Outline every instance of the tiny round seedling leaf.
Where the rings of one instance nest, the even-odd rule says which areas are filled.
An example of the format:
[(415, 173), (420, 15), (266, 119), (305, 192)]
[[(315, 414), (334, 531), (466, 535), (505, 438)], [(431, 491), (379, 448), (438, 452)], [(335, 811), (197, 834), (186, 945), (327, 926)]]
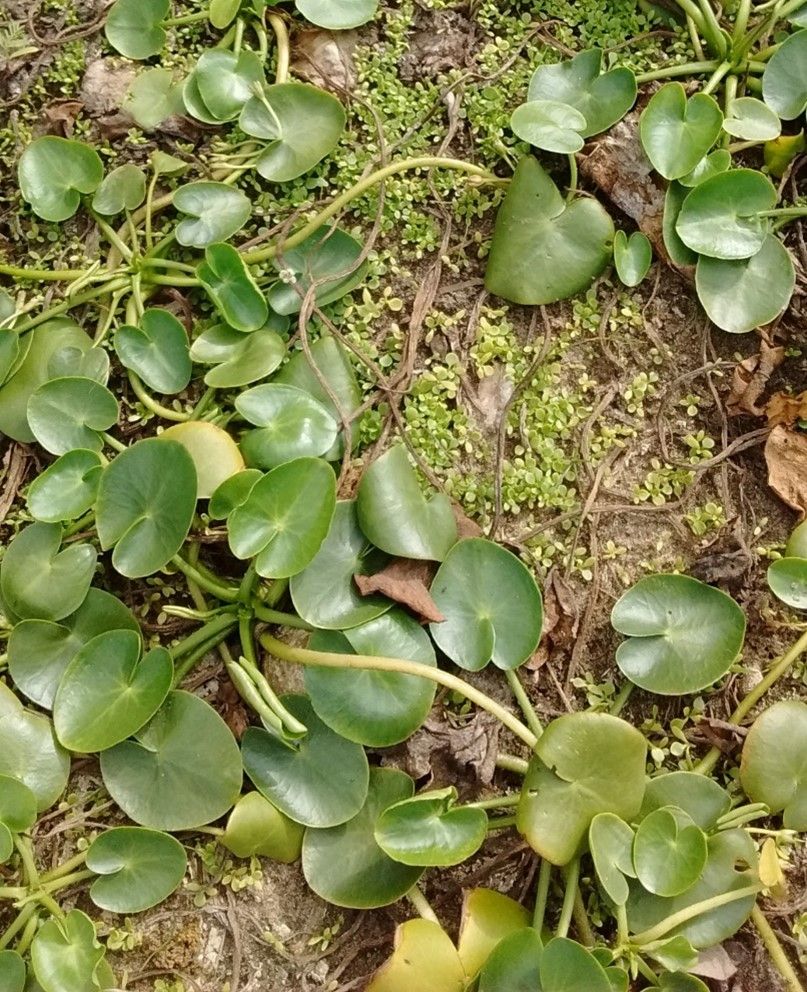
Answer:
[(807, 559), (803, 558), (787, 557), (775, 561), (768, 567), (767, 578), (769, 586), (778, 599), (795, 609), (807, 610)]
[(339, 299), (356, 286), (364, 278), (367, 263), (359, 262), (363, 248), (357, 240), (338, 228), (323, 228), (316, 232), (295, 248), (283, 252), (281, 258), (275, 258), (274, 263), (281, 277), (270, 289), (267, 295), (269, 304), (278, 314), (289, 315), (298, 313), (312, 285), (316, 286), (314, 297), (317, 306), (324, 306)]
[(783, 811), (785, 828), (798, 831), (807, 830), (807, 769), (804, 758), (807, 753), (807, 704), (799, 700), (780, 700), (763, 712), (753, 724), (744, 743), (740, 771), (740, 780), (746, 794), (755, 802), (764, 802), (774, 814)]
[(31, 959), (34, 976), (44, 992), (80, 992), (102, 988), (98, 977), (104, 962), (105, 949), (97, 940), (95, 926), (88, 916), (76, 909), (72, 909), (60, 918), (52, 917), (45, 922), (36, 933), (31, 944)]
[(50, 720), (41, 714), (25, 709), (11, 690), (0, 682), (0, 773), (23, 783), (36, 797), (38, 810), (42, 812), (50, 807), (61, 795), (67, 783), (70, 766), (69, 756), (56, 739)]
[(126, 210), (133, 211), (144, 202), (146, 191), (146, 176), (139, 167), (131, 163), (127, 163), (111, 171), (103, 180), (95, 192), (92, 202), (92, 207), (96, 212), (106, 216), (114, 216)]
[(517, 137), (537, 148), (561, 154), (573, 154), (581, 149), (584, 143), (582, 133), (586, 127), (586, 118), (572, 106), (553, 99), (535, 99), (518, 107), (511, 116), (510, 125)]
[(261, 429), (247, 432), (241, 439), (242, 452), (250, 465), (265, 469), (273, 468), (298, 458), (324, 456), (333, 446), (337, 438), (338, 424), (328, 409), (312, 395), (294, 386), (275, 382), (255, 386), (235, 398), (235, 407), (243, 418)]
[(159, 53), (165, 44), (166, 33), (161, 23), (170, 13), (170, 0), (117, 0), (110, 9), (106, 19), (105, 30), (106, 38), (115, 50), (129, 59), (142, 60)]
[(214, 366), (205, 374), (204, 381), (208, 387), (223, 389), (245, 386), (264, 378), (276, 370), (285, 356), (286, 346), (280, 335), (273, 330), (264, 328), (244, 334), (223, 324), (218, 324), (205, 330), (192, 344), (190, 355), (194, 362)]
[(100, 876), (90, 887), (90, 896), (95, 905), (104, 910), (122, 914), (139, 913), (155, 906), (167, 898), (180, 884), (187, 868), (187, 858), (183, 846), (168, 834), (141, 827), (116, 827), (101, 833), (92, 843), (87, 852), (86, 867)]
[(191, 457), (196, 471), (197, 483), (197, 498), (208, 499), (225, 480), (245, 470), (244, 460), (234, 440), (224, 429), (206, 421), (190, 421), (173, 425), (162, 432), (159, 438), (180, 443)]
[(257, 330), (265, 325), (269, 315), (268, 304), (237, 250), (226, 243), (217, 243), (205, 247), (205, 260), (197, 268), (197, 276), (225, 322), (234, 329), (245, 333)]
[(184, 113), (183, 88), (182, 84), (175, 82), (173, 72), (165, 68), (151, 68), (139, 74), (132, 84), (121, 109), (130, 115), (138, 126), (146, 131), (152, 131), (169, 118)]
[(679, 895), (689, 889), (700, 877), (707, 860), (707, 839), (703, 832), (684, 811), (676, 807), (663, 807), (650, 812), (638, 826), (634, 843), (634, 864), (637, 877), (645, 889), (658, 895), (668, 897)]
[(0, 775), (0, 823), (13, 833), (22, 833), (29, 830), (36, 822), (38, 810), (36, 796), (24, 783), (14, 778), (4, 775)]
[(320, 27), (330, 30), (348, 30), (359, 26), (371, 20), (375, 14), (378, 6), (378, 0), (295, 0), (298, 11), (310, 22)]
[(767, 62), (762, 80), (763, 96), (766, 104), (775, 111), (778, 116), (785, 120), (794, 120), (802, 115), (807, 107), (807, 30), (799, 30), (785, 39)]
[(688, 99), (683, 85), (677, 82), (664, 84), (652, 97), (640, 118), (640, 136), (643, 147), (655, 169), (665, 178), (670, 180), (685, 176), (694, 169), (716, 141), (722, 128), (723, 116), (716, 101), (708, 94), (698, 93)]
[(95, 192), (103, 178), (103, 163), (94, 149), (78, 141), (52, 136), (46, 136), (34, 140), (27, 145), (20, 159), (18, 170), (18, 180), (23, 197), (39, 217), (49, 221), (63, 221), (72, 216), (79, 207), (81, 195)]
[(37, 520), (50, 523), (75, 520), (84, 514), (95, 502), (102, 466), (99, 455), (93, 450), (75, 449), (61, 456), (34, 480), (28, 489), (27, 502), (29, 512)]
[(480, 848), (486, 837), (488, 818), (482, 809), (455, 806), (457, 796), (456, 789), (449, 787), (445, 789), (422, 793), (386, 808), (376, 822), (374, 836), (376, 843), (392, 859), (403, 864), (419, 867), (456, 865), (468, 859)]
[(752, 97), (740, 97), (731, 101), (729, 114), (723, 122), (723, 129), (735, 138), (745, 141), (768, 141), (776, 139), (781, 133), (781, 124), (778, 114), (762, 101)]
[(304, 828), (290, 819), (258, 792), (250, 792), (239, 799), (229, 816), (225, 831), (219, 842), (239, 858), (266, 857), (285, 863), (293, 863), (300, 855)]
[(244, 193), (224, 183), (202, 181), (186, 184), (174, 192), (173, 206), (179, 211), (189, 216), (180, 221), (175, 230), (176, 239), (181, 245), (203, 248), (213, 243), (226, 241), (244, 226), (251, 214), (251, 203)]
[(724, 593), (689, 576), (671, 574), (649, 576), (640, 580), (619, 599), (613, 609), (611, 619), (614, 628), (628, 638), (617, 650), (616, 661), (621, 671), (633, 682), (646, 690), (664, 695), (681, 695), (700, 691), (724, 676), (741, 651), (745, 633), (745, 617), (740, 607)]
[(646, 235), (639, 231), (635, 231), (628, 237), (625, 232), (620, 230), (616, 232), (614, 242), (614, 261), (618, 276), (624, 285), (631, 288), (639, 285), (645, 278), (652, 263), (652, 247)]
[(103, 446), (101, 433), (116, 424), (119, 413), (119, 405), (113, 393), (104, 386), (90, 378), (75, 376), (52, 379), (40, 386), (31, 396), (28, 402), (28, 423), (39, 444), (52, 454), (62, 455), (75, 449), (101, 450)]
[(466, 977), (456, 949), (450, 938), (437, 922), (421, 918), (407, 921), (396, 928), (394, 951), (388, 960), (375, 972), (365, 992), (411, 992), (414, 988), (421, 992), (461, 992), (466, 986)]
[(123, 365), (137, 374), (149, 388), (169, 396), (182, 391), (190, 381), (192, 370), (187, 334), (181, 322), (167, 310), (151, 307), (143, 313), (137, 326), (124, 324), (117, 330), (114, 340), (115, 349)]

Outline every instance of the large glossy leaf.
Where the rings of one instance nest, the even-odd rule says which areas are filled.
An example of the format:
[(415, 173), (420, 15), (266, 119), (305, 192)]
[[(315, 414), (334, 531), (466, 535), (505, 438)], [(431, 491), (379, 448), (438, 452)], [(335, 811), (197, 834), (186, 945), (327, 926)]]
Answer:
[(524, 663), (534, 652), (539, 642), (543, 621), (542, 596), (530, 572), (513, 554), (495, 543), (482, 538), (471, 538), (459, 542), (450, 549), (432, 582), (431, 595), (438, 609), (447, 619), (429, 626), (437, 646), (459, 666), (471, 671), (481, 670), (490, 660), (501, 669), (513, 669)]
[(468, 859), (480, 848), (486, 837), (488, 818), (483, 809), (456, 806), (457, 790), (453, 787), (421, 793), (387, 808), (377, 819), (374, 833), (375, 841), (388, 856), (403, 864), (422, 867), (456, 865)]
[(611, 618), (614, 628), (629, 638), (619, 646), (616, 657), (619, 668), (634, 683), (647, 690), (665, 695), (677, 695), (696, 692), (712, 684), (724, 675), (739, 655), (745, 635), (745, 617), (740, 607), (724, 593), (689, 576), (670, 574), (649, 576), (640, 580), (619, 599), (613, 609)]
[(166, 33), (160, 22), (168, 16), (170, 9), (170, 0), (117, 0), (110, 9), (106, 19), (105, 32), (107, 39), (114, 49), (127, 58), (141, 60), (159, 53), (165, 44)]
[[(456, 949), (449, 937), (438, 923), (425, 919), (412, 919), (396, 927), (394, 952), (386, 962), (375, 972), (365, 992), (412, 992), (416, 989), (420, 992), (461, 992), (466, 986), (466, 977)], [(521, 992), (514, 989), (509, 992)]]
[(475, 977), (498, 944), (512, 933), (521, 931), (529, 922), (528, 912), (513, 899), (491, 889), (480, 888), (465, 892), (458, 942), (458, 952), (469, 979)]
[(768, 141), (776, 139), (781, 134), (781, 123), (777, 114), (768, 106), (760, 100), (753, 97), (740, 97), (731, 101), (729, 113), (723, 123), (723, 129), (729, 134), (744, 141)]
[(762, 79), (764, 101), (784, 120), (793, 120), (801, 116), (807, 108), (807, 30), (801, 30), (785, 39), (767, 63)]
[(16, 779), (26, 785), (36, 797), (38, 808), (40, 812), (51, 806), (62, 793), (67, 783), (70, 765), (69, 756), (58, 743), (49, 720), (42, 715), (25, 709), (11, 690), (0, 682), (0, 774)]
[(612, 813), (604, 812), (596, 815), (591, 822), (589, 830), (589, 846), (599, 882), (611, 900), (618, 905), (624, 905), (630, 895), (626, 877), (635, 877), (633, 858), (634, 831), (624, 820)]
[(238, 252), (231, 246), (221, 242), (205, 247), (205, 260), (197, 268), (197, 276), (225, 322), (234, 329), (244, 332), (257, 330), (265, 325), (269, 314), (267, 303)]
[(424, 869), (403, 865), (390, 859), (377, 844), (374, 838), (376, 819), (390, 806), (413, 795), (414, 783), (410, 777), (395, 768), (374, 768), (370, 771), (369, 788), (364, 805), (354, 817), (341, 825), (323, 829), (307, 829), (303, 842), (302, 863), (305, 879), (312, 890), (328, 902), (348, 908), (367, 909), (388, 905), (400, 898), (416, 883)]
[(643, 818), (637, 829), (634, 844), (634, 862), (636, 875), (644, 888), (660, 896), (677, 896), (689, 889), (700, 877), (707, 860), (707, 839), (705, 834), (683, 810), (673, 806), (656, 809)]
[(807, 559), (799, 557), (786, 557), (775, 561), (769, 566), (767, 574), (768, 585), (777, 597), (782, 601), (793, 608), (803, 610), (807, 609)]
[(175, 235), (179, 244), (203, 249), (212, 243), (226, 241), (244, 226), (251, 214), (251, 203), (244, 193), (224, 183), (201, 181), (191, 183), (181, 187), (174, 193), (173, 206), (182, 213), (188, 215), (176, 226)]
[(295, 0), (297, 8), (305, 18), (318, 26), (331, 30), (344, 30), (357, 27), (372, 19), (378, 7), (378, 0)]
[(315, 627), (343, 631), (371, 621), (391, 608), (391, 601), (380, 595), (361, 596), (354, 581), (354, 576), (371, 574), (381, 568), (386, 557), (371, 546), (358, 526), (355, 500), (337, 502), (329, 531), (317, 554), (303, 571), (292, 577), (290, 584), (290, 593), (296, 610), (300, 616)]
[(567, 938), (556, 937), (547, 944), (541, 956), (540, 971), (543, 992), (588, 992), (614, 992), (605, 969), (589, 951), (574, 941)]
[(35, 519), (44, 522), (55, 522), (76, 520), (94, 504), (102, 467), (99, 455), (91, 450), (75, 449), (61, 456), (34, 480), (28, 489), (27, 500), (28, 510)]
[(643, 147), (655, 169), (666, 179), (677, 179), (692, 171), (708, 152), (718, 137), (722, 128), (723, 116), (717, 103), (712, 97), (700, 92), (688, 99), (683, 84), (676, 82), (664, 84), (652, 97), (640, 118), (640, 135)]
[(639, 285), (647, 274), (652, 263), (652, 247), (646, 235), (639, 231), (635, 231), (629, 236), (622, 230), (616, 232), (614, 242), (614, 260), (617, 273), (622, 283), (631, 288)]
[(281, 276), (280, 280), (273, 285), (267, 294), (270, 306), (280, 315), (297, 314), (311, 286), (316, 284), (314, 299), (320, 307), (341, 298), (362, 280), (366, 271), (366, 263), (357, 264), (363, 249), (358, 241), (338, 228), (321, 228), (295, 248), (282, 252), (282, 256), (273, 261)]
[(113, 393), (100, 383), (86, 377), (72, 376), (52, 379), (37, 388), (28, 401), (28, 423), (39, 444), (52, 454), (61, 455), (78, 448), (100, 451), (103, 446), (102, 433), (117, 422), (119, 411), (118, 403)]
[(535, 71), (530, 82), (528, 100), (554, 100), (570, 105), (583, 115), (586, 125), (580, 132), (585, 138), (605, 131), (624, 116), (635, 102), (637, 89), (636, 80), (631, 70), (621, 67), (602, 73), (602, 51), (591, 47), (570, 59), (553, 65), (541, 66)]
[(192, 371), (187, 334), (181, 322), (169, 311), (159, 308), (150, 308), (143, 313), (137, 326), (123, 325), (117, 330), (114, 340), (115, 349), (123, 365), (137, 374), (149, 388), (164, 394), (174, 394), (182, 391), (189, 383)]
[(205, 385), (215, 388), (230, 388), (244, 386), (264, 378), (276, 370), (285, 356), (286, 348), (284, 341), (275, 331), (264, 328), (244, 334), (223, 324), (219, 324), (205, 330), (192, 344), (190, 355), (194, 362), (214, 366), (204, 376)]
[(90, 588), (84, 600), (76, 611), (58, 623), (47, 620), (24, 620), (14, 627), (8, 641), (9, 671), (17, 689), (38, 705), (49, 710), (52, 706), (58, 686), (65, 671), (80, 649), (95, 637), (108, 631), (138, 631), (139, 627), (133, 615), (123, 603), (109, 593), (95, 588)]
[(142, 912), (162, 902), (177, 888), (185, 874), (187, 859), (183, 846), (168, 834), (140, 827), (117, 827), (100, 834), (92, 843), (87, 852), (87, 867), (100, 876), (90, 887), (90, 896), (95, 905), (108, 911), (125, 914)]
[(262, 468), (272, 468), (301, 457), (317, 457), (325, 454), (333, 447), (338, 431), (338, 424), (327, 407), (309, 393), (294, 386), (274, 382), (256, 386), (240, 394), (235, 400), (235, 407), (243, 418), (261, 429), (247, 432), (241, 439), (242, 451), (249, 464)]
[(765, 803), (774, 814), (783, 811), (784, 827), (798, 831), (807, 830), (807, 766), (804, 761), (807, 750), (807, 704), (797, 699), (776, 702), (758, 717), (748, 733), (743, 748), (740, 776), (743, 789), (753, 801)]
[(611, 218), (595, 198), (579, 197), (567, 204), (550, 177), (533, 157), (525, 156), (519, 163), (497, 217), (485, 279), (489, 291), (512, 302), (528, 305), (546, 304), (567, 298), (586, 289), (603, 270), (610, 260), (614, 228)]
[(245, 467), (243, 458), (234, 440), (224, 429), (212, 423), (204, 421), (190, 421), (171, 426), (158, 436), (162, 439), (177, 442), (184, 447), (192, 459), (196, 473), (197, 483), (197, 498), (208, 499), (225, 480), (241, 472)]
[(102, 633), (80, 648), (68, 666), (60, 682), (53, 704), (54, 726), (60, 742), (70, 750), (81, 753), (99, 752), (112, 747), (138, 731), (153, 717), (168, 695), (173, 677), (173, 665), (170, 654), (162, 647), (153, 648), (141, 657), (141, 641), (139, 633), (124, 629)]
[(112, 561), (117, 571), (130, 578), (149, 575), (161, 568), (179, 551), (188, 533), (196, 504), (197, 479), (193, 461), (183, 446), (175, 441), (148, 438), (138, 442), (123, 452), (105, 469), (101, 479), (96, 507), (96, 524), (101, 547), (105, 550), (114, 547)]
[(234, 804), (242, 787), (242, 769), (239, 750), (231, 731), (209, 704), (185, 691), (173, 691), (151, 722), (133, 739), (101, 753), (101, 771), (107, 791), (130, 819), (139, 824), (155, 829), (173, 831), (191, 829), (218, 819)]
[(105, 950), (97, 940), (95, 926), (88, 916), (76, 909), (72, 909), (62, 918), (51, 917), (38, 930), (31, 943), (31, 959), (35, 977), (44, 992), (91, 992), (102, 987), (100, 976)]
[(511, 116), (510, 125), (517, 137), (537, 148), (561, 154), (573, 154), (582, 149), (584, 142), (581, 134), (586, 127), (586, 118), (572, 106), (554, 99), (541, 99), (533, 100), (518, 107)]
[(489, 956), (482, 969), (479, 980), (479, 992), (541, 992), (540, 977), (540, 962), (543, 946), (539, 934), (530, 926), (512, 933), (500, 941)]
[[(366, 670), (310, 667), (305, 672), (305, 685), (317, 714), (335, 731), (350, 740), (372, 747), (387, 747), (405, 740), (425, 721), (434, 699), (435, 685), (431, 680), (398, 673)], [(368, 622), (344, 631), (316, 631), (309, 642), (312, 649), (340, 653), (400, 658), (415, 661), (427, 667), (436, 667), (435, 653), (427, 634), (418, 623), (401, 609), (396, 608)]]
[(646, 740), (639, 731), (626, 722), (607, 714), (587, 712), (562, 716), (550, 723), (537, 743), (524, 784), (517, 815), (517, 826), (535, 851), (554, 864), (565, 865), (575, 856), (587, 834), (592, 820), (599, 813), (610, 812), (628, 821), (640, 810), (645, 783)]
[(330, 827), (346, 822), (359, 812), (367, 796), (369, 770), (366, 755), (361, 747), (341, 737), (321, 721), (306, 696), (284, 696), (283, 703), (308, 729), (307, 735), (294, 743), (284, 741), (262, 729), (251, 727), (245, 732), (242, 742), (244, 768), (257, 789), (273, 804), (295, 822), (312, 827)]
[(247, 858), (257, 855), (270, 858), (285, 863), (291, 863), (300, 856), (304, 829), (301, 825), (291, 820), (258, 792), (250, 792), (240, 798), (229, 816), (225, 831), (219, 842), (238, 857)]
[(121, 109), (130, 115), (139, 127), (146, 131), (155, 130), (165, 119), (184, 113), (184, 104), (182, 96), (183, 86), (175, 82), (173, 70), (164, 68), (150, 68), (139, 74), (132, 84)]
[[(226, 121), (237, 117), (244, 105), (256, 91), (260, 91), (264, 83), (264, 74), (261, 60), (255, 52), (244, 51), (237, 55), (229, 50), (213, 49), (204, 52), (200, 57), (194, 73), (196, 90), (205, 108), (215, 121)], [(188, 108), (193, 113), (194, 105)]]
[(127, 163), (111, 171), (103, 180), (93, 196), (92, 205), (95, 211), (104, 215), (113, 216), (126, 210), (133, 211), (144, 202), (146, 191), (146, 177), (141, 168), (131, 163)]
[(656, 776), (648, 782), (640, 813), (640, 820), (653, 811), (666, 806), (675, 806), (685, 811), (702, 830), (709, 832), (714, 830), (719, 819), (729, 810), (731, 803), (730, 795), (716, 781), (703, 775), (692, 772), (679, 771)]
[(48, 221), (63, 221), (72, 216), (79, 207), (81, 195), (94, 192), (101, 183), (103, 176), (103, 165), (96, 151), (81, 142), (53, 136), (43, 136), (27, 145), (20, 159), (18, 170), (18, 180), (23, 197), (37, 215)]
[(0, 953), (0, 987), (6, 992), (24, 992), (26, 980), (26, 968), (23, 959), (17, 952), (3, 949)]
[(60, 551), (61, 539), (61, 528), (58, 524), (34, 523), (24, 528), (9, 544), (0, 566), (0, 590), (5, 604), (21, 619), (59, 620), (74, 612), (83, 602), (93, 578), (97, 557), (95, 549), (89, 544), (72, 544)]

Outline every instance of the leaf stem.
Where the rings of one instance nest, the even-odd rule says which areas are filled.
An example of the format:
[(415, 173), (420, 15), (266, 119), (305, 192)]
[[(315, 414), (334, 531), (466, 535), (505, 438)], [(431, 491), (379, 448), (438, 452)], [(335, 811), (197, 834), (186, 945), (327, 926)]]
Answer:
[(272, 609), (259, 602), (254, 602), (252, 607), (255, 617), (265, 622), (281, 626), (308, 631), (316, 629), (296, 615)]
[(35, 863), (32, 844), (28, 838), (15, 835), (13, 839), (15, 847), (20, 857), (22, 864), (24, 878), (28, 887), (31, 888), (37, 887), (40, 883), (39, 874)]
[(116, 279), (65, 300), (12, 328), (18, 334), (24, 333), (46, 322), (55, 317), (65, 313), (76, 307), (109, 293), (129, 286), (129, 277), (123, 279)]
[(15, 919), (0, 937), (0, 950), (6, 949), (16, 935), (25, 927), (32, 916), (37, 913), (37, 908), (35, 904), (31, 903), (22, 908)]
[(56, 880), (70, 874), (82, 866), (86, 862), (87, 852), (83, 851), (69, 859), (50, 871), (42, 874), (40, 879), (43, 884)]
[(190, 419), (190, 415), (165, 406), (153, 398), (145, 389), (140, 379), (135, 372), (130, 369), (127, 374), (134, 393), (142, 404), (153, 413), (163, 419), (175, 422), (185, 422)]
[(701, 92), (706, 95), (710, 95), (717, 87), (723, 79), (732, 69), (732, 63), (728, 61), (720, 63), (702, 89)]
[(160, 23), (164, 27), (171, 27), (194, 23), (208, 19), (209, 13), (207, 9), (205, 10), (184, 15), (165, 19)]
[(275, 81), (278, 84), (284, 83), (288, 80), (290, 57), (289, 35), (284, 21), (280, 15), (272, 12), (267, 14), (267, 19), (274, 33), (276, 42), (276, 66)]
[(28, 949), (37, 931), (39, 923), (39, 916), (38, 912), (34, 912), (28, 920), (22, 933), (15, 949), (18, 954), (23, 955)]
[(219, 614), (182, 640), (170, 652), (175, 662), (180, 658), (205, 644), (213, 637), (226, 634), (237, 625), (238, 619), (235, 613), (231, 612)]
[(516, 815), (488, 818), (487, 831), (489, 832), (500, 829), (508, 828), (516, 824)]
[(759, 884), (723, 893), (690, 905), (666, 918), (653, 927), (633, 936), (632, 942), (638, 946), (649, 944), (661, 939), (673, 930), (694, 918), (733, 902), (759, 894), (763, 890)]
[(516, 670), (508, 669), (505, 673), (505, 677), (516, 700), (525, 718), (527, 725), (538, 739), (543, 733), (543, 727), (531, 702), (520, 680)]
[(556, 937), (567, 937), (572, 920), (575, 897), (577, 892), (580, 872), (580, 857), (578, 856), (569, 863), (565, 871), (565, 888), (560, 917), (556, 931)]
[(179, 555), (175, 555), (171, 560), (171, 564), (173, 565), (186, 576), (207, 592), (214, 596), (218, 599), (233, 604), (238, 602), (238, 590), (231, 586), (227, 586), (218, 582), (207, 575), (194, 565), (189, 563)]
[(790, 961), (784, 951), (775, 932), (759, 906), (755, 905), (752, 911), (751, 918), (770, 957), (786, 984), (789, 992), (804, 992), (804, 989)]
[(440, 921), (423, 893), (416, 884), (406, 893), (406, 897), (410, 902), (421, 918), (435, 923), (440, 925)]
[[(41, 281), (74, 281), (86, 277), (89, 270), (79, 269), (41, 269), (25, 268), (8, 265), (0, 264), (0, 275), (6, 275), (18, 280)], [(110, 275), (106, 272), (98, 275), (102, 279), (107, 279)]]
[(621, 688), (615, 697), (609, 711), (610, 715), (615, 716), (619, 716), (627, 703), (635, 687), (633, 682), (626, 681)]
[(528, 762), (520, 757), (503, 752), (499, 752), (496, 757), (496, 767), (509, 772), (522, 776), (526, 776), (529, 766)]
[(547, 859), (541, 859), (536, 890), (535, 904), (533, 914), (532, 926), (541, 937), (546, 912), (553, 865)]
[(588, 915), (579, 885), (576, 885), (574, 891), (573, 917), (579, 940), (582, 945), (588, 948), (594, 947), (596, 942), (595, 936), (590, 923)]
[(517, 806), (520, 800), (520, 795), (515, 793), (507, 796), (501, 796), (486, 800), (462, 804), (461, 808), (471, 808), (484, 810), (510, 808)]

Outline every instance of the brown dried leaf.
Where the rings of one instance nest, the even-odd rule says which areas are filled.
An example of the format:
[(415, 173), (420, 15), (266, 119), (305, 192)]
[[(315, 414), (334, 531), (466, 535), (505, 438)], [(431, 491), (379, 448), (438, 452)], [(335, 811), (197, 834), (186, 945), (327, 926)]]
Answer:
[(436, 570), (434, 563), (394, 557), (381, 571), (370, 576), (354, 574), (354, 580), (360, 592), (364, 596), (379, 593), (408, 608), (424, 622), (441, 622), (446, 619), (439, 611), (428, 590)]
[(547, 577), (544, 589), (544, 621), (542, 639), (535, 653), (527, 662), (525, 667), (534, 671), (546, 664), (555, 653), (569, 653), (574, 644), (578, 633), (580, 617), (574, 592), (556, 569), (552, 569)]
[(751, 356), (736, 365), (733, 372), (732, 385), (726, 405), (729, 415), (734, 416), (746, 413), (756, 416), (763, 416), (766, 410), (757, 404), (763, 393), (772, 374), (785, 358), (785, 347), (772, 347), (761, 339), (759, 353)]
[(44, 109), (44, 115), (51, 126), (50, 133), (64, 136), (70, 138), (73, 133), (73, 128), (76, 118), (84, 107), (83, 101), (63, 100), (52, 103)]
[(717, 945), (700, 952), (697, 965), (690, 969), (690, 973), (721, 982), (725, 982), (732, 978), (737, 972), (737, 965), (723, 946)]
[(353, 56), (358, 40), (358, 34), (352, 31), (332, 32), (322, 30), (300, 31), (295, 36), (293, 68), (294, 75), (317, 86), (341, 93), (352, 90), (355, 84), (356, 76)]
[(453, 503), (452, 508), (457, 525), (458, 531), (458, 539), (472, 538), (484, 536), (482, 528), (474, 521), (467, 516), (458, 504)]
[(491, 782), (495, 771), (500, 725), (489, 713), (477, 712), (472, 718), (456, 725), (437, 716), (430, 717), (423, 726), (405, 742), (387, 752), (390, 762), (403, 769), (415, 779), (428, 778), (430, 783), (449, 784), (457, 779), (457, 770), (471, 769), (479, 782), (486, 784)]
[(807, 420), (807, 389), (801, 393), (795, 396), (790, 395), (780, 392), (775, 393), (769, 400), (765, 410), (770, 426), (776, 426), (782, 424), (789, 426), (800, 420)]
[(772, 430), (766, 443), (764, 451), (768, 469), (768, 481), (770, 486), (783, 501), (799, 513), (799, 521), (804, 520), (807, 515), (807, 434), (789, 429), (779, 424)]

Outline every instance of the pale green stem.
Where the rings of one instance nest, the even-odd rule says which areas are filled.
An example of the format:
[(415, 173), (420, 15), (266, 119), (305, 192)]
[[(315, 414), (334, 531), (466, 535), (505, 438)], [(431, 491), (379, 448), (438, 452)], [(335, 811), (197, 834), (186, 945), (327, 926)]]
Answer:
[(538, 739), (543, 732), (543, 727), (527, 694), (520, 680), (516, 670), (505, 670), (505, 677), (530, 729)]
[(528, 762), (520, 757), (500, 752), (496, 758), (496, 767), (513, 773), (524, 777), (528, 773), (529, 766)]
[(535, 904), (533, 914), (532, 927), (537, 931), (540, 937), (543, 928), (547, 905), (553, 865), (547, 859), (541, 859), (536, 890)]
[(440, 921), (423, 893), (417, 885), (414, 885), (405, 895), (421, 918), (436, 923), (440, 926)]
[(276, 42), (276, 57), (277, 61), (275, 79), (276, 84), (284, 83), (288, 80), (290, 57), (290, 48), (288, 31), (284, 21), (280, 15), (271, 12), (267, 14), (267, 19), (274, 33)]
[(189, 563), (179, 555), (175, 555), (171, 560), (171, 564), (207, 592), (224, 602), (233, 603), (238, 602), (238, 589), (218, 582), (202, 572), (196, 566)]
[(633, 943), (638, 946), (650, 944), (661, 939), (669, 933), (690, 920), (713, 910), (751, 896), (757, 896), (762, 890), (762, 886), (754, 885), (724, 893), (693, 904), (667, 917), (657, 925), (633, 936)]
[(614, 700), (609, 711), (610, 715), (615, 716), (619, 716), (630, 697), (635, 687), (633, 683), (628, 681), (624, 683)]
[(775, 932), (760, 908), (755, 905), (752, 911), (751, 918), (773, 962), (786, 984), (789, 992), (804, 992), (803, 987), (790, 961), (784, 951)]
[(143, 405), (153, 413), (163, 419), (175, 422), (187, 422), (190, 418), (189, 414), (172, 409), (161, 404), (156, 400), (145, 390), (140, 379), (134, 371), (128, 369), (128, 377), (134, 393)]
[(516, 793), (509, 796), (502, 796), (487, 800), (483, 800), (464, 804), (462, 808), (472, 808), (484, 810), (511, 808), (518, 805), (520, 800), (520, 795)]
[(557, 937), (567, 937), (572, 920), (575, 897), (577, 891), (580, 872), (580, 857), (578, 856), (569, 863), (565, 871), (565, 889), (560, 918), (556, 932)]

